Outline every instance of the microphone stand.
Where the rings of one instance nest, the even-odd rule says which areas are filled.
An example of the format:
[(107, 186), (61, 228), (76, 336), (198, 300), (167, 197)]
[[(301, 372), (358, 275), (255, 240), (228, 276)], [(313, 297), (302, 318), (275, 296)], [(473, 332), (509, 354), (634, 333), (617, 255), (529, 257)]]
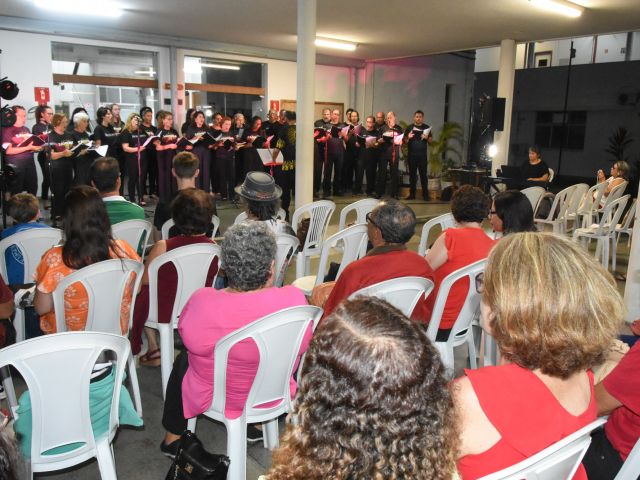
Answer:
[[(54, 187), (52, 170), (51, 145), (50, 141), (51, 125), (48, 123), (46, 131), (46, 138), (45, 153), (47, 169), (49, 178), (49, 182), (51, 195), (50, 210), (51, 214), (50, 215), (52, 222), (52, 226), (57, 229), (56, 215), (55, 217), (54, 206), (57, 211), (57, 202), (56, 197), (53, 186)], [(43, 176), (45, 173), (43, 171)]]

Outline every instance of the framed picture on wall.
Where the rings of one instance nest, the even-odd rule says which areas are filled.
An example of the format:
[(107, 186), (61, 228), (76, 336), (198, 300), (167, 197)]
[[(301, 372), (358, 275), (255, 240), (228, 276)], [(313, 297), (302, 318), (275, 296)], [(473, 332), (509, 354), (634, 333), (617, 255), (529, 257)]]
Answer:
[(535, 68), (550, 67), (552, 64), (552, 51), (544, 51), (542, 52), (536, 52), (534, 56), (535, 58)]

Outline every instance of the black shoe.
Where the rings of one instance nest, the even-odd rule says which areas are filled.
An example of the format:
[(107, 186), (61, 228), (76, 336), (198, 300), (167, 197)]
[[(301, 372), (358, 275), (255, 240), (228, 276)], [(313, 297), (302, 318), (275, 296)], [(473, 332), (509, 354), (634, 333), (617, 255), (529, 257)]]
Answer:
[(247, 443), (248, 443), (252, 444), (257, 443), (263, 440), (263, 432), (251, 424), (247, 424)]
[(161, 442), (160, 447), (161, 452), (166, 456), (174, 460), (177, 454), (180, 442), (180, 439), (179, 439), (167, 445), (164, 440)]

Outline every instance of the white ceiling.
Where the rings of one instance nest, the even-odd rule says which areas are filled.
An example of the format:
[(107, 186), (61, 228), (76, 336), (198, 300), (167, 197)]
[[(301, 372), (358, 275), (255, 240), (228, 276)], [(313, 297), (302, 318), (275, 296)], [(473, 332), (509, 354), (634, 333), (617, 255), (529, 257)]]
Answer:
[[(632, 31), (640, 28), (640, 0), (575, 0), (586, 7), (582, 17), (575, 19), (548, 13), (532, 6), (528, 0), (318, 0), (317, 35), (355, 41), (360, 45), (355, 52), (340, 52), (318, 48), (318, 53), (367, 60), (402, 57), (472, 49), (498, 45), (501, 40), (509, 38), (521, 42), (583, 36), (596, 34)], [(60, 33), (64, 33), (64, 24), (79, 24), (84, 28), (116, 29), (145, 34), (163, 35), (289, 51), (296, 50), (296, 0), (116, 0), (128, 10), (119, 19), (103, 19), (54, 13), (36, 8), (31, 0), (1, 0), (0, 15), (45, 21)]]

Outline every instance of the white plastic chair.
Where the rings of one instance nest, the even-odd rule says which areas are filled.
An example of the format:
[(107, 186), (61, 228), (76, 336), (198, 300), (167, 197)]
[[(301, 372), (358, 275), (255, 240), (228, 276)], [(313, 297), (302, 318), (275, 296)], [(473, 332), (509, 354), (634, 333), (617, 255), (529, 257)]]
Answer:
[(570, 204), (572, 195), (575, 190), (575, 185), (571, 185), (557, 193), (555, 196), (547, 218), (541, 219), (536, 217), (534, 221), (539, 230), (544, 230), (544, 225), (551, 225), (554, 233), (564, 233), (565, 217)]
[[(248, 216), (246, 211), (244, 211), (239, 214), (236, 217), (234, 221), (234, 225), (237, 224), (241, 223), (247, 220)], [(278, 213), (277, 211), (276, 218), (277, 218), (284, 221), (286, 217), (286, 213), (284, 209), (280, 208), (279, 207)]]
[(583, 199), (583, 201), (578, 210), (577, 215), (579, 222), (582, 228), (586, 228), (592, 224), (594, 219), (597, 218), (597, 211), (600, 207), (601, 200), (602, 196), (608, 185), (606, 182), (602, 182), (590, 187)]
[(405, 277), (400, 277), (377, 283), (359, 290), (350, 295), (348, 299), (353, 299), (359, 296), (369, 296), (379, 298), (386, 301), (394, 307), (401, 311), (405, 316), (410, 317), (418, 301), (424, 300), (430, 293), (433, 289), (434, 285), (432, 281), (423, 277), (413, 276), (407, 276)]
[[(609, 204), (603, 213), (599, 223), (591, 227), (575, 229), (573, 235), (574, 240), (582, 239), (582, 243), (586, 248), (586, 240), (597, 239), (596, 258), (600, 258), (602, 265), (607, 269), (609, 264), (609, 245), (612, 244), (612, 253), (615, 253), (616, 235), (615, 229), (631, 195), (626, 195)], [(611, 261), (615, 269), (615, 260)]]
[(483, 477), (478, 480), (568, 480), (572, 479), (580, 464), (584, 455), (590, 444), (592, 431), (605, 423), (605, 419), (599, 418), (588, 425), (530, 457), (510, 467)]
[[(567, 209), (565, 213), (564, 220), (563, 230), (565, 233), (578, 227), (578, 212), (584, 201), (584, 198), (589, 189), (589, 185), (585, 183), (580, 183), (575, 185), (574, 184), (574, 189)], [(568, 222), (572, 221), (572, 228), (568, 230)]]
[[(149, 294), (149, 313), (145, 326), (158, 330), (160, 339), (162, 389), (164, 398), (168, 381), (174, 363), (174, 347), (173, 330), (177, 328), (180, 313), (192, 294), (200, 288), (205, 287), (208, 271), (212, 261), (217, 257), (219, 262), (221, 250), (219, 245), (199, 243), (174, 249), (156, 257), (148, 266)], [(163, 265), (173, 263), (177, 273), (177, 288), (169, 323), (158, 323), (158, 271)]]
[[(169, 239), (169, 230), (173, 227), (175, 223), (174, 223), (173, 219), (169, 219), (161, 226), (161, 237), (163, 241)], [(211, 223), (213, 224), (213, 229), (210, 238), (214, 239), (219, 230), (220, 218), (213, 214)]]
[[(24, 275), (21, 283), (25, 284), (33, 282), (35, 271), (43, 255), (47, 251), (53, 246), (58, 245), (62, 239), (62, 231), (55, 228), (36, 228), (19, 232), (7, 238), (0, 241), (0, 272), (4, 280), (8, 284), (8, 278), (5, 253), (8, 248), (15, 245), (22, 254), (24, 265)], [(14, 318), (14, 325), (16, 329), (16, 342), (22, 342), (25, 338), (25, 328), (24, 309), (20, 307), (19, 302), (20, 299), (16, 299), (16, 308)]]
[(296, 279), (310, 274), (310, 260), (312, 256), (320, 254), (326, 231), (332, 215), (336, 207), (334, 202), (327, 200), (321, 200), (313, 202), (296, 209), (292, 217), (292, 229), (297, 233), (300, 221), (305, 217), (309, 217), (310, 221), (307, 235), (301, 251), (297, 254), (296, 263)]
[(614, 479), (615, 480), (637, 480), (640, 476), (640, 438), (635, 444), (633, 448), (629, 454), (623, 465)]
[(608, 196), (607, 196), (604, 204), (597, 211), (598, 214), (602, 214), (607, 206), (611, 203), (622, 197), (625, 191), (629, 181), (625, 181), (620, 184), (612, 189)]
[(366, 224), (366, 215), (372, 211), (381, 201), (377, 199), (365, 198), (352, 203), (345, 206), (340, 212), (338, 230), (339, 231), (343, 230), (346, 226), (347, 218), (350, 212), (355, 211), (356, 215), (355, 224)]
[(291, 260), (293, 259), (294, 255), (298, 248), (300, 243), (297, 237), (283, 233), (276, 234), (276, 244), (277, 246), (275, 262), (275, 269), (276, 275), (274, 281), (274, 286), (279, 287), (283, 286), (286, 273)]
[(621, 235), (628, 235), (628, 242), (630, 242), (633, 231), (633, 225), (635, 221), (638, 200), (633, 198), (631, 206), (625, 215), (621, 223), (617, 225), (615, 229), (616, 233), (616, 244), (619, 242)]
[[(118, 414), (120, 393), (125, 366), (130, 355), (129, 341), (121, 335), (92, 332), (67, 332), (43, 336), (21, 342), (0, 350), (0, 367), (11, 365), (17, 369), (24, 379), (30, 394), (32, 411), (31, 472), (44, 472), (65, 469), (79, 464), (96, 456), (102, 480), (113, 480), (117, 478), (111, 445), (119, 424)], [(116, 360), (114, 366), (115, 380), (110, 411), (108, 432), (96, 439), (91, 426), (89, 400), (89, 387), (92, 368), (104, 350), (114, 352)], [(49, 455), (43, 453), (53, 448), (79, 442), (79, 447), (69, 452)]]
[[(85, 331), (109, 333), (117, 335), (122, 335), (120, 320), (120, 315), (122, 303), (125, 298), (125, 289), (130, 285), (132, 296), (127, 331), (123, 333), (126, 337), (131, 327), (133, 308), (144, 268), (142, 263), (129, 259), (112, 259), (90, 265), (74, 272), (61, 280), (52, 295), (56, 320), (56, 326), (57, 332), (63, 332), (68, 330), (66, 322), (64, 293), (69, 288), (75, 288), (74, 284), (81, 283), (87, 292), (88, 304), (87, 320)], [(128, 356), (128, 369), (137, 413), (142, 418), (142, 406), (141, 397), (135, 362), (132, 356)], [(136, 276), (131, 283), (131, 273)]]
[(429, 220), (425, 223), (422, 229), (420, 240), (418, 248), (418, 253), (420, 256), (424, 256), (426, 252), (429, 235), (431, 230), (434, 226), (439, 225), (442, 231), (443, 231), (449, 228), (455, 227), (456, 223), (452, 213), (446, 213)]
[(126, 241), (134, 250), (141, 252), (140, 255), (143, 261), (152, 229), (152, 224), (145, 220), (139, 220), (129, 220), (117, 223), (112, 226), (112, 233), (114, 238)]
[[(339, 231), (324, 241), (321, 250), (317, 274), (297, 278), (292, 285), (303, 291), (307, 295), (311, 294), (313, 288), (323, 282), (332, 249), (342, 253), (339, 270), (336, 275), (336, 281), (344, 269), (348, 264), (362, 257), (366, 254), (366, 250), (368, 238), (367, 232), (368, 228), (366, 224), (356, 224)], [(339, 245), (340, 249), (334, 249)]]
[[(214, 349), (214, 359), (213, 398), (210, 408), (203, 415), (223, 423), (227, 431), (227, 453), (231, 461), (227, 479), (232, 480), (246, 480), (246, 425), (253, 423), (264, 423), (264, 447), (271, 449), (278, 447), (278, 417), (290, 411), (292, 402), (290, 387), (290, 381), (305, 333), (310, 324), (315, 328), (322, 314), (322, 309), (312, 306), (299, 306), (284, 309), (264, 317), (226, 336), (217, 342)], [(246, 339), (253, 339), (258, 349), (260, 358), (258, 369), (249, 393), (242, 415), (236, 419), (230, 419), (225, 416), (228, 352), (237, 344)], [(188, 429), (195, 432), (197, 417), (188, 420)], [(273, 406), (262, 408), (256, 406), (275, 402)]]
[(553, 169), (549, 168), (548, 167), (549, 179), (548, 178), (547, 183), (551, 183), (553, 180), (555, 176), (555, 173)]
[(533, 187), (529, 187), (522, 190), (521, 189), (521, 193), (525, 195), (530, 202), (534, 213), (535, 214), (537, 207), (541, 197), (547, 191), (543, 187), (535, 186)]
[[(427, 330), (427, 336), (434, 344), (440, 353), (445, 367), (454, 371), (454, 348), (466, 343), (469, 350), (469, 359), (471, 368), (477, 368), (476, 353), (472, 327), (472, 322), (480, 305), (481, 295), (476, 288), (476, 278), (483, 273), (486, 265), (486, 258), (466, 266), (451, 273), (443, 280), (437, 294), (431, 318)], [(447, 339), (445, 342), (437, 342), (436, 339), (445, 307), (450, 291), (455, 283), (465, 278), (469, 278), (469, 286), (464, 303)]]

